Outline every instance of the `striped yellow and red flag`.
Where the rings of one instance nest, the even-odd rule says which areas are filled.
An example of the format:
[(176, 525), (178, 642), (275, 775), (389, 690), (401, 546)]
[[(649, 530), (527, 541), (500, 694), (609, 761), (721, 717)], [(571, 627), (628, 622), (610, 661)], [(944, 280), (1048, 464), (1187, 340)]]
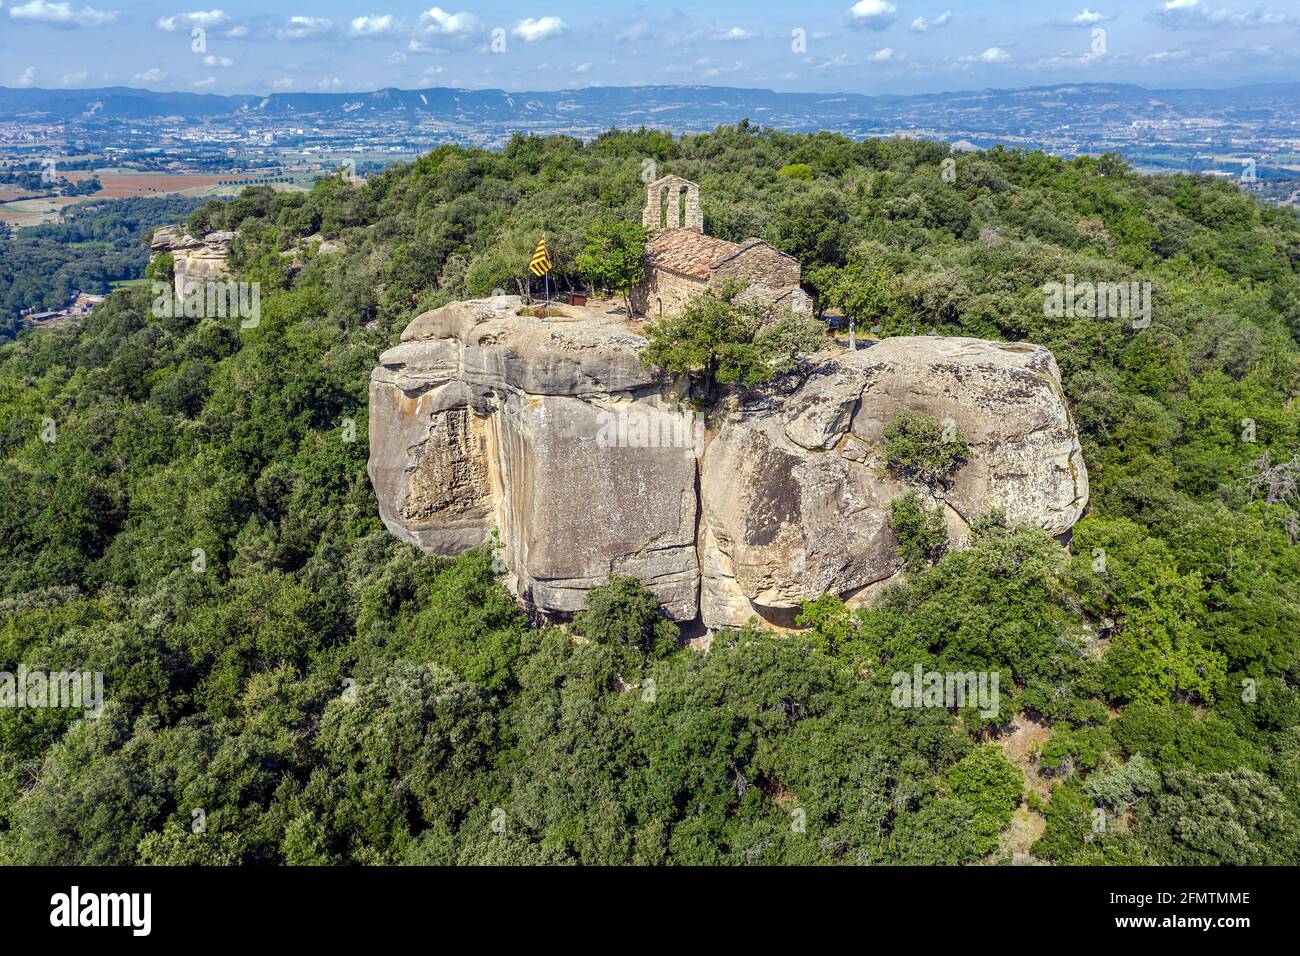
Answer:
[(552, 269), (552, 263), (546, 249), (545, 235), (542, 234), (529, 265), (530, 270), (536, 277), (542, 277)]

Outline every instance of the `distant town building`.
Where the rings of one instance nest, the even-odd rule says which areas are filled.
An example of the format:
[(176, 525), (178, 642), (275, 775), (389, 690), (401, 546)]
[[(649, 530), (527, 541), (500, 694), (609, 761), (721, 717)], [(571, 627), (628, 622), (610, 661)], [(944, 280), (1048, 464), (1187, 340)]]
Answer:
[(81, 293), (77, 293), (74, 297), (70, 312), (75, 315), (80, 316), (86, 316), (90, 315), (94, 308), (105, 300), (106, 296)]
[(69, 297), (69, 303), (65, 308), (53, 310), (39, 311), (34, 310), (23, 313), (23, 318), (33, 323), (54, 326), (68, 324), (71, 320), (84, 318), (90, 315), (94, 308), (105, 300), (106, 296), (87, 294), (75, 291)]

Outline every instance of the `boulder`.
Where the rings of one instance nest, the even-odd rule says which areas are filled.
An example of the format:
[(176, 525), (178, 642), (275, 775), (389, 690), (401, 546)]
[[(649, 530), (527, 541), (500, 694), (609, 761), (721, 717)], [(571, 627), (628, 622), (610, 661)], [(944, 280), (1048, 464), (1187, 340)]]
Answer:
[(890, 522), (890, 501), (914, 488), (888, 474), (884, 466), (883, 431), (905, 407), (955, 426), (972, 451), (947, 490), (922, 489), (945, 514), (952, 538), (960, 543), (966, 526), (984, 512), (1001, 508), (1010, 523), (1032, 525), (1058, 536), (1079, 519), (1088, 496), (1087, 478), (1076, 433), (1061, 391), (1059, 372), (1050, 351), (1038, 346), (971, 339), (924, 336), (889, 338), (864, 349), (822, 359), (799, 387), (774, 403), (767, 395), (739, 404), (726, 417), (702, 459), (702, 521), (718, 554), (703, 562), (703, 621), (711, 627), (740, 624), (753, 613), (781, 624), (803, 602), (829, 592), (849, 596), (901, 570)]

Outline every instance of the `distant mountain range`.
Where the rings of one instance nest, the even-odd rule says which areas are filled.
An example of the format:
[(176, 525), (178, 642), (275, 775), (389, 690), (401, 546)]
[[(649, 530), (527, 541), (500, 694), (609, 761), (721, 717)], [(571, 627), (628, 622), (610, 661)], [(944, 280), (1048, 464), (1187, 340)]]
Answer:
[(1300, 83), (1258, 85), (1216, 90), (1198, 89), (1149, 90), (1132, 84), (1080, 83), (1042, 87), (909, 95), (818, 94), (701, 86), (595, 87), (568, 91), (530, 92), (436, 88), (413, 90), (385, 89), (364, 93), (275, 93), (264, 96), (160, 92), (122, 87), (81, 90), (0, 87), (0, 120), (89, 122), (157, 118), (221, 119), (254, 113), (270, 118), (296, 116), (317, 120), (401, 117), (410, 122), (442, 121), (459, 126), (471, 125), (598, 129), (644, 125), (691, 131), (748, 117), (755, 123), (793, 130), (831, 129), (864, 134), (921, 129), (1003, 132), (1110, 128), (1137, 120), (1179, 121), (1205, 119), (1252, 126), (1293, 125), (1300, 112)]

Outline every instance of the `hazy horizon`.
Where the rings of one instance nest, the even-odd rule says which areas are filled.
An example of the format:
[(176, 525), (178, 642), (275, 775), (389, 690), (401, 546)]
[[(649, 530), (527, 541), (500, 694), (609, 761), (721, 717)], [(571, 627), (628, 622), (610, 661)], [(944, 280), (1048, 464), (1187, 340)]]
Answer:
[(272, 92), (361, 92), (387, 88), (552, 91), (589, 87), (693, 85), (808, 93), (931, 94), (964, 89), (1005, 89), (1093, 82), (1134, 84), (1149, 89), (1224, 88), (1295, 80), (1300, 59), (1300, 5), (1293, 0), (1144, 0), (1126, 10), (1113, 3), (1004, 0), (970, 3), (922, 0), (822, 0), (792, 11), (772, 1), (711, 3), (708, 13), (635, 4), (600, 6), (578, 0), (552, 0), (543, 6), (509, 2), (437, 5), (323, 0), (271, 15), (250, 0), (231, 0), (209, 10), (150, 0), (127, 5), (115, 0), (0, 0), (0, 52), (6, 63), (0, 83), (9, 88), (86, 89), (121, 86), (159, 91), (254, 95)]
[(261, 90), (227, 93), (204, 90), (167, 89), (121, 84), (109, 86), (25, 87), (0, 84), (0, 90), (59, 93), (92, 92), (111, 88), (160, 95), (169, 94), (222, 97), (288, 95), (367, 95), (387, 90), (402, 92), (424, 92), (435, 90), (478, 92), (500, 92), (512, 95), (523, 93), (570, 93), (585, 90), (620, 89), (709, 89), (796, 95), (837, 96), (846, 95), (870, 97), (897, 96), (935, 96), (992, 91), (1025, 91), (1089, 85), (1139, 88), (1150, 92), (1211, 90), (1220, 91), (1267, 86), (1300, 86), (1300, 79), (1151, 86), (1146, 84), (1091, 79), (1085, 80), (1019, 85), (954, 87), (919, 93), (902, 93), (883, 91), (776, 89), (770, 87), (699, 83), (621, 83), (593, 84), (585, 87), (535, 88), (517, 90), (496, 86), (455, 86), (440, 84), (328, 90)]

